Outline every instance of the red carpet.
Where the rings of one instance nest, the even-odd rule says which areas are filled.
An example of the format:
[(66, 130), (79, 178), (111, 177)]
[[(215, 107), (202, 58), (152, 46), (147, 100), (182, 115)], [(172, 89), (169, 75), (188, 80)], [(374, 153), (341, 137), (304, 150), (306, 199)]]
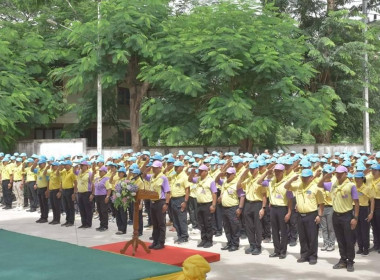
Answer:
[[(165, 245), (165, 248), (160, 250), (151, 250), (151, 253), (146, 253), (143, 248), (139, 246), (136, 253), (134, 257), (161, 263), (178, 266), (182, 267), (182, 264), (184, 260), (193, 255), (198, 254), (204, 257), (209, 263), (214, 262), (220, 261), (220, 254), (211, 252), (201, 251), (179, 247)], [(92, 247), (94, 249), (111, 252), (115, 253), (120, 254), (120, 250), (125, 246), (125, 242), (114, 243), (108, 244)], [(132, 245), (126, 251), (125, 255), (132, 256)], [(151, 244), (146, 242), (147, 246)]]

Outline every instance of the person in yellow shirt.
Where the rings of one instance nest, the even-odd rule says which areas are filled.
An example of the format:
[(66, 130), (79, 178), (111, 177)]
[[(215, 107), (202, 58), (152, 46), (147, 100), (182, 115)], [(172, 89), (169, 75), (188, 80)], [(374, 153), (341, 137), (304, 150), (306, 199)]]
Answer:
[(32, 158), (28, 158), (24, 164), (23, 165), (22, 170), (24, 177), (24, 185), (28, 190), (28, 194), (30, 201), (30, 207), (29, 212), (35, 212), (39, 205), (37, 193), (36, 176), (36, 175), (32, 169), (33, 163), (34, 162)]
[(16, 164), (13, 169), (12, 175), (13, 187), (13, 191), (16, 197), (17, 202), (16, 203), (16, 210), (20, 210), (19, 211), (23, 209), (24, 201), (24, 187), (23, 182), (22, 165), (22, 161), (21, 157), (16, 159)]
[(259, 178), (258, 183), (265, 187), (268, 187), (269, 193), (269, 198), (271, 205), (271, 220), (272, 232), (274, 247), (274, 252), (268, 257), (278, 257), (282, 259), (286, 258), (288, 238), (287, 233), (287, 226), (286, 224), (289, 220), (293, 209), (292, 202), (293, 194), (285, 189), (284, 186), (286, 182), (284, 175), (285, 170), (285, 166), (281, 164), (276, 164), (273, 168), (268, 170)]
[(212, 214), (215, 212), (216, 206), (216, 196), (217, 190), (216, 185), (214, 180), (208, 173), (208, 168), (205, 164), (198, 167), (198, 177), (194, 177), (196, 173), (194, 168), (192, 169), (188, 180), (191, 183), (196, 183), (195, 194), (196, 192), (197, 206), (197, 217), (198, 225), (201, 231), (201, 242), (196, 246), (198, 247), (209, 248), (213, 246), (212, 218)]
[[(116, 233), (118, 235), (126, 234), (127, 228), (127, 220), (128, 222), (127, 215), (127, 208), (125, 209), (121, 206), (117, 207), (119, 208), (115, 208), (116, 216), (116, 222), (118, 230)], [(116, 188), (120, 187), (117, 185), (124, 180), (126, 179), (127, 173), (126, 168), (122, 167), (118, 169), (118, 174), (116, 179), (113, 172), (109, 180), (109, 184), (112, 185), (112, 190), (115, 191), (115, 187)], [(115, 192), (114, 195), (116, 196)]]
[[(369, 242), (370, 230), (370, 223), (373, 217), (374, 211), (374, 191), (370, 186), (366, 184), (366, 180), (364, 172), (357, 172), (354, 176), (357, 190), (359, 197), (359, 212), (358, 223), (356, 229), (356, 238), (358, 249), (357, 254), (368, 255), (369, 253), (369, 248), (370, 240)], [(369, 204), (370, 206), (371, 209), (369, 211)]]
[(245, 222), (247, 236), (249, 241), (250, 247), (245, 250), (246, 255), (247, 254), (257, 255), (261, 254), (261, 246), (263, 235), (263, 229), (262, 225), (261, 220), (264, 216), (267, 203), (267, 198), (266, 196), (267, 190), (257, 183), (259, 170), (259, 164), (255, 162), (249, 163), (249, 169), (246, 170), (239, 179), (237, 186), (238, 189), (242, 188), (245, 192), (246, 196), (246, 201), (243, 213), (243, 217)]
[[(145, 182), (142, 178), (141, 170), (137, 167), (139, 166), (137, 164), (136, 167), (129, 171), (128, 175), (128, 179), (134, 180), (134, 184), (138, 186), (139, 190), (147, 189), (148, 190), (149, 188), (148, 183)], [(139, 227), (138, 232), (139, 230), (139, 236), (142, 236), (143, 232), (143, 203), (145, 203), (145, 199), (140, 201), (139, 210)], [(132, 203), (131, 211), (133, 217), (134, 209), (134, 203)]]
[[(92, 182), (94, 175), (89, 169), (90, 166), (88, 162), (84, 161), (79, 165), (81, 170), (73, 172), (77, 175), (77, 188), (74, 187), (74, 192), (78, 194), (78, 205), (80, 213), (81, 219), (81, 225), (77, 228), (82, 228), (84, 229), (92, 227), (93, 209), (93, 202), (94, 197), (93, 190), (93, 186)], [(100, 169), (107, 171), (107, 168), (103, 165)]]
[[(377, 163), (371, 166), (371, 172), (366, 178), (366, 184), (371, 187), (373, 191), (375, 196), (374, 199), (374, 208), (375, 206), (373, 218), (371, 221), (374, 243), (373, 247), (369, 249), (370, 253), (372, 251), (378, 251), (380, 254), (380, 164)], [(379, 162), (380, 158), (380, 153), (379, 151), (376, 155), (376, 158)]]
[(65, 160), (60, 167), (61, 181), (61, 189), (66, 217), (66, 222), (60, 226), (70, 227), (74, 225), (75, 217), (75, 208), (74, 204), (76, 197), (74, 191), (77, 186), (77, 178), (73, 171), (72, 162), (68, 160)]
[(60, 224), (61, 210), (61, 199), (62, 195), (61, 188), (61, 176), (59, 168), (60, 164), (55, 161), (51, 163), (51, 170), (49, 178), (48, 187), (50, 198), (50, 202), (53, 214), (53, 220), (48, 224), (55, 225)]
[[(223, 209), (221, 204), (217, 203), (215, 212), (212, 216), (213, 230), (215, 237), (218, 237), (222, 235), (223, 231)], [(210, 175), (214, 180), (218, 176), (220, 172), (220, 168), (218, 168), (218, 160), (214, 159), (213, 158), (210, 162)], [(217, 201), (220, 196), (221, 192), (221, 186), (217, 184)]]
[(50, 174), (46, 159), (42, 157), (41, 159), (36, 159), (32, 167), (31, 167), (34, 172), (37, 176), (37, 182), (36, 180), (37, 188), (37, 193), (40, 205), (40, 210), (41, 214), (40, 219), (37, 220), (36, 223), (47, 223), (48, 221), (48, 215), (49, 211), (48, 200), (49, 195), (48, 184), (48, 178)]
[[(334, 214), (333, 215), (333, 224), (339, 248), (340, 258), (339, 262), (332, 267), (335, 269), (341, 269), (346, 268), (348, 272), (353, 272), (354, 270), (355, 247), (354, 236), (354, 231), (356, 227), (359, 213), (359, 200), (356, 186), (347, 178), (348, 170), (346, 167), (340, 165), (336, 169), (336, 176), (337, 180), (333, 183), (325, 183), (325, 179), (330, 175), (325, 175), (318, 184), (319, 188), (324, 188), (332, 193)], [(353, 203), (354, 205), (354, 215), (353, 212)]]
[[(221, 171), (221, 173), (216, 177), (215, 182), (221, 185), (221, 194), (218, 201), (222, 204), (223, 210), (223, 225), (225, 233), (227, 240), (227, 245), (221, 248), (223, 250), (227, 250), (230, 252), (235, 251), (239, 249), (240, 239), (240, 233), (242, 225), (241, 226), (240, 216), (244, 207), (244, 202), (245, 196), (244, 192), (241, 188), (237, 188), (238, 177), (236, 177), (236, 170), (234, 167), (230, 167), (229, 168), (227, 164)], [(225, 176), (224, 180), (220, 179)]]
[(183, 243), (188, 242), (189, 234), (188, 235), (187, 214), (186, 207), (189, 199), (190, 191), (190, 185), (187, 174), (183, 171), (184, 167), (183, 162), (179, 161), (175, 161), (173, 165), (175, 174), (170, 178), (171, 192), (171, 198), (170, 202), (172, 211), (173, 221), (173, 225), (176, 230), (177, 234), (177, 239), (174, 243)]
[(5, 205), (6, 206), (2, 208), (6, 210), (12, 209), (12, 190), (13, 180), (12, 175), (13, 171), (12, 167), (9, 163), (10, 161), (8, 157), (4, 157), (2, 161), (3, 165), (3, 167), (1, 173), (1, 177), (3, 196), (3, 200)]
[(312, 169), (303, 169), (301, 173), (301, 183), (295, 184), (295, 182), (299, 179), (299, 175), (297, 175), (288, 180), (284, 187), (289, 190), (294, 191), (297, 202), (298, 218), (298, 228), (300, 243), (300, 258), (296, 261), (300, 263), (309, 261), (309, 264), (313, 265), (317, 263), (318, 253), (318, 225), (320, 222), (320, 218), (323, 214), (324, 200), (322, 192), (314, 182), (314, 175)]

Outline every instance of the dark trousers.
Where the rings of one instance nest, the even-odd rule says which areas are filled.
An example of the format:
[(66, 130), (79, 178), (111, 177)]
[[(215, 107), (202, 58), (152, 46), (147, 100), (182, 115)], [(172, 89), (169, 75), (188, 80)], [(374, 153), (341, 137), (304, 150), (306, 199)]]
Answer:
[(37, 191), (34, 187), (36, 183), (35, 181), (29, 181), (31, 182), (26, 182), (26, 187), (28, 191), (28, 195), (30, 203), (30, 208), (34, 210), (38, 208), (39, 206), (38, 200)]
[(300, 247), (300, 252), (301, 258), (309, 260), (316, 260), (318, 257), (318, 233), (319, 227), (315, 222), (316, 216), (317, 218), (318, 212), (316, 211), (311, 213), (305, 214), (298, 213), (298, 227)]
[(37, 188), (37, 193), (39, 201), (41, 216), (40, 214), (41, 219), (48, 219), (48, 214), (49, 210), (48, 199), (45, 194), (47, 190), (47, 187), (43, 187), (45, 188)]
[(95, 196), (96, 206), (98, 210), (100, 223), (100, 227), (107, 228), (108, 230), (108, 203), (105, 203), (105, 201), (106, 195), (97, 195)]
[(10, 188), (9, 190), (8, 185), (10, 182), (10, 180), (4, 180), (2, 181), (2, 185), (3, 197), (4, 205), (8, 207), (12, 207), (12, 188)]
[(123, 206), (119, 206), (116, 210), (116, 223), (119, 231), (126, 233), (127, 229), (127, 225), (128, 219), (127, 209), (125, 209), (125, 211)]
[(355, 235), (359, 250), (368, 250), (369, 248), (369, 241), (370, 227), (370, 223), (366, 220), (368, 216), (369, 212), (369, 207), (367, 206), (360, 206), (360, 207), (357, 226), (355, 230)]
[(270, 215), (270, 207), (267, 206), (265, 210), (265, 212), (263, 217), (261, 220), (262, 230), (263, 228), (262, 233), (263, 239), (271, 239), (271, 232)]
[(164, 245), (165, 244), (166, 232), (166, 224), (165, 219), (166, 213), (161, 212), (164, 204), (165, 204), (165, 200), (159, 200), (155, 201), (151, 201), (151, 218), (153, 229), (152, 238), (153, 236), (153, 244), (159, 245), (158, 244)]
[(189, 198), (188, 205), (187, 209), (189, 214), (191, 225), (192, 223), (192, 228), (198, 228), (197, 213), (198, 213), (197, 206), (198, 208), (197, 199), (195, 198), (190, 196)]
[(251, 247), (254, 248), (261, 248), (262, 236), (262, 226), (261, 221), (259, 215), (259, 211), (261, 210), (262, 206), (262, 201), (257, 201), (253, 202), (246, 200), (244, 211), (243, 220), (244, 218), (246, 229), (246, 233)]
[(288, 232), (288, 242), (294, 241), (295, 242), (297, 241), (298, 237), (297, 225), (298, 223), (298, 212), (295, 211), (296, 201), (295, 197), (294, 199), (293, 197), (293, 210), (291, 214), (291, 216), (287, 224)]
[(201, 232), (201, 239), (202, 241), (211, 242), (213, 241), (212, 222), (212, 215), (210, 211), (210, 206), (213, 204), (210, 202), (208, 203), (198, 203), (197, 206), (197, 220), (199, 228)]
[(227, 245), (230, 246), (234, 246), (239, 247), (240, 242), (240, 238), (241, 224), (240, 218), (238, 218), (236, 214), (236, 210), (238, 209), (238, 206), (235, 206), (231, 207), (223, 207), (223, 225), (225, 233), (227, 240)]
[(71, 189), (63, 189), (63, 202), (64, 208), (66, 215), (66, 222), (69, 223), (73, 224), (74, 223), (75, 215), (74, 201), (72, 200), (72, 196), (74, 192), (74, 188), (69, 188)]
[(81, 222), (83, 226), (86, 226), (91, 227), (92, 225), (93, 211), (93, 202), (89, 200), (89, 199), (91, 192), (85, 192), (81, 193), (78, 193), (78, 204), (81, 217)]
[(272, 204), (271, 209), (271, 222), (272, 232), (274, 247), (274, 252), (278, 254), (286, 254), (287, 250), (288, 239), (287, 232), (287, 225), (285, 222), (284, 218), (288, 211), (288, 207), (286, 206), (273, 206)]
[(61, 212), (61, 198), (57, 198), (57, 194), (59, 191), (59, 189), (54, 189), (56, 190), (50, 190), (50, 201), (53, 214), (53, 221), (60, 222)]
[(353, 262), (355, 255), (355, 251), (354, 232), (351, 228), (350, 223), (353, 217), (353, 216), (351, 211), (341, 214), (334, 212), (333, 217), (333, 224), (335, 233), (339, 248), (340, 257), (342, 262)]
[[(141, 234), (143, 233), (143, 221), (142, 210), (139, 210), (139, 230), (138, 228), (139, 234)], [(133, 215), (134, 211), (134, 201), (132, 204), (131, 210), (130, 210), (132, 214), (133, 217), (134, 213)]]
[(172, 211), (173, 225), (176, 230), (178, 239), (185, 239), (187, 240), (189, 236), (188, 231), (187, 218), (187, 214), (186, 207), (182, 213), (181, 208), (181, 204), (185, 201), (185, 197), (184, 196), (182, 197), (178, 197), (174, 198), (174, 197), (171, 198), (170, 203)]
[(29, 205), (29, 198), (30, 198), (28, 189), (24, 183), (23, 191), (24, 199), (24, 207), (28, 207)]
[(373, 229), (374, 246), (376, 249), (380, 249), (380, 200), (376, 199), (375, 202), (375, 208), (376, 206), (374, 213), (372, 221), (371, 219), (372, 231)]
[(212, 219), (213, 231), (214, 233), (218, 232), (222, 233), (223, 229), (223, 208), (221, 204), (217, 204), (216, 207), (215, 211), (212, 215)]
[(151, 205), (151, 201), (149, 200), (144, 200), (145, 209), (148, 217), (147, 216), (148, 225), (151, 225), (152, 224), (151, 217), (151, 211), (150, 209)]

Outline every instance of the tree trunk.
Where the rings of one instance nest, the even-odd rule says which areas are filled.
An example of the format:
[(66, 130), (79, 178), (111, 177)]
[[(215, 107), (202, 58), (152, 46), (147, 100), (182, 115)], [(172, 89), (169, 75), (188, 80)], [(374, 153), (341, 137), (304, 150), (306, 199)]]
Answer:
[(135, 152), (140, 151), (142, 147), (142, 143), (141, 136), (139, 132), (140, 120), (140, 109), (142, 100), (147, 93), (150, 85), (146, 82), (142, 82), (137, 79), (137, 75), (140, 73), (138, 57), (136, 56), (132, 56), (129, 61), (128, 68), (126, 76), (126, 83), (129, 89), (130, 95), (130, 124), (131, 136), (132, 148)]
[(327, 131), (323, 133), (311, 133), (312, 135), (315, 139), (317, 144), (327, 144), (331, 143), (331, 131)]
[(335, 7), (335, 0), (327, 0), (327, 12), (332, 11), (334, 11)]

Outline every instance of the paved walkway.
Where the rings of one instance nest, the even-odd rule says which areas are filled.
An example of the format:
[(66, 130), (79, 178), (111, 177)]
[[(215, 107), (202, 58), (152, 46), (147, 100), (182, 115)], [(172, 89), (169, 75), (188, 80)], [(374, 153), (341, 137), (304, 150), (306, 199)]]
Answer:
[[(221, 261), (216, 263), (211, 263), (211, 271), (208, 275), (207, 279), (284, 279), (361, 279), (365, 280), (376, 279), (380, 279), (380, 254), (374, 252), (365, 257), (358, 255), (355, 260), (355, 272), (350, 273), (345, 270), (333, 270), (332, 267), (339, 259), (339, 254), (337, 249), (332, 252), (324, 252), (320, 251), (319, 256), (318, 263), (312, 266), (307, 263), (298, 264), (296, 261), (299, 256), (299, 246), (292, 247), (288, 247), (288, 254), (286, 259), (282, 260), (269, 258), (268, 255), (273, 252), (273, 243), (263, 244), (263, 253), (259, 256), (245, 255), (244, 250), (248, 243), (247, 239), (242, 240), (240, 249), (232, 253), (219, 250), (226, 241), (225, 236), (214, 238), (214, 247), (207, 249), (202, 249), (212, 252), (216, 252), (221, 254)], [(132, 234), (132, 226), (128, 226), (126, 235), (119, 236), (114, 234), (117, 230), (116, 223), (111, 221), (109, 227), (109, 231), (99, 233), (95, 229), (99, 224), (99, 220), (94, 219), (92, 229), (76, 229), (80, 224), (78, 216), (76, 219), (76, 226), (68, 228), (59, 225), (39, 224), (34, 222), (40, 217), (37, 212), (32, 213), (24, 211), (8, 210), (0, 209), (0, 228), (21, 233), (67, 242), (83, 246), (92, 246), (122, 241), (130, 239)], [(187, 244), (179, 245), (174, 244), (176, 233), (170, 232), (168, 226), (166, 244), (168, 245), (186, 247), (194, 249), (198, 249), (196, 246), (200, 239), (200, 234), (190, 234), (190, 240)], [(144, 229), (144, 233), (141, 239), (148, 242), (151, 235), (151, 230)], [(49, 212), (49, 222), (53, 214)], [(65, 222), (65, 217), (62, 216), (61, 221)]]

